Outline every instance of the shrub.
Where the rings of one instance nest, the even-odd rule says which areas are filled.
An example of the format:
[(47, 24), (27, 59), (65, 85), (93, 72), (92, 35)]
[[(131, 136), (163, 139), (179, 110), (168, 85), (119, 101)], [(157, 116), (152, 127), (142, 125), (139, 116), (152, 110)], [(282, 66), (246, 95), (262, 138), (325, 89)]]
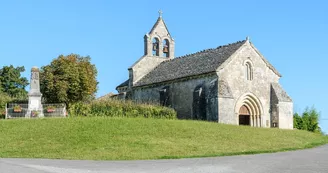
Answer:
[(52, 109), (55, 109), (55, 106), (50, 105), (52, 106), (48, 106), (45, 108), (50, 110)]
[(78, 102), (80, 103), (76, 103), (70, 106), (72, 107), (69, 108), (69, 112), (71, 116), (86, 116), (91, 114), (90, 108), (90, 104), (84, 103)]
[(106, 100), (102, 100), (96, 101), (89, 103), (77, 103), (72, 105), (69, 109), (70, 116), (96, 116), (119, 117), (134, 117), (155, 118), (172, 119), (176, 119), (177, 113), (171, 108), (148, 104), (138, 104), (131, 101), (123, 101), (111, 99)]

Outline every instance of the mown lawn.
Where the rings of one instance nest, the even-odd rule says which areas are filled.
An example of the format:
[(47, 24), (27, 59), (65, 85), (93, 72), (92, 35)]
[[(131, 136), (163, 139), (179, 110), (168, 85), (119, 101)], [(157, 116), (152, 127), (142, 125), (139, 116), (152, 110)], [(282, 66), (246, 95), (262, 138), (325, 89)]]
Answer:
[(159, 159), (170, 158), (176, 158), (199, 157), (231, 155), (281, 151), (308, 148), (323, 144), (328, 143), (328, 138), (317, 134), (296, 130), (290, 130), (268, 129), (245, 127), (213, 123), (182, 120), (168, 120), (133, 118), (97, 118), (92, 118), (43, 119), (31, 120), (0, 120), (0, 157), (5, 158), (40, 158), (63, 159), (111, 160)]

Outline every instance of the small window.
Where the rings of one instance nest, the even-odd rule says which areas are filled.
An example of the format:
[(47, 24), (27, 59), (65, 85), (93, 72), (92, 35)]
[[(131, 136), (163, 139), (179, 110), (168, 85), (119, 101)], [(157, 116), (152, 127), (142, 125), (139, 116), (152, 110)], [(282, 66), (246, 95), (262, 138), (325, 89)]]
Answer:
[(247, 62), (245, 65), (245, 67), (246, 79), (250, 81), (253, 80), (253, 73), (252, 64), (251, 66), (250, 62)]

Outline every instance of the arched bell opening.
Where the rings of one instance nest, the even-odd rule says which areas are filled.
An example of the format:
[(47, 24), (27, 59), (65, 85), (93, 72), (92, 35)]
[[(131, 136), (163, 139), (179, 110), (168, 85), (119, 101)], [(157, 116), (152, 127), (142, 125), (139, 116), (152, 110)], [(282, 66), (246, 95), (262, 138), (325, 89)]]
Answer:
[(169, 57), (170, 55), (170, 44), (168, 39), (164, 39), (163, 44), (163, 53), (164, 57)]
[(154, 39), (153, 37), (152, 44), (152, 55), (155, 56), (159, 56), (159, 39), (155, 37)]

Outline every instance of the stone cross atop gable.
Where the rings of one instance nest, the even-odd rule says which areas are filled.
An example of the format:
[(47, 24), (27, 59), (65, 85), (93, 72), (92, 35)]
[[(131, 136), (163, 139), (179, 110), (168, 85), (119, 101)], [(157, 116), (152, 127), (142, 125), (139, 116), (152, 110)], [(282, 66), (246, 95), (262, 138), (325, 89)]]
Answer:
[(158, 14), (159, 12), (159, 17), (162, 18), (162, 14), (163, 14), (162, 10), (159, 10)]

